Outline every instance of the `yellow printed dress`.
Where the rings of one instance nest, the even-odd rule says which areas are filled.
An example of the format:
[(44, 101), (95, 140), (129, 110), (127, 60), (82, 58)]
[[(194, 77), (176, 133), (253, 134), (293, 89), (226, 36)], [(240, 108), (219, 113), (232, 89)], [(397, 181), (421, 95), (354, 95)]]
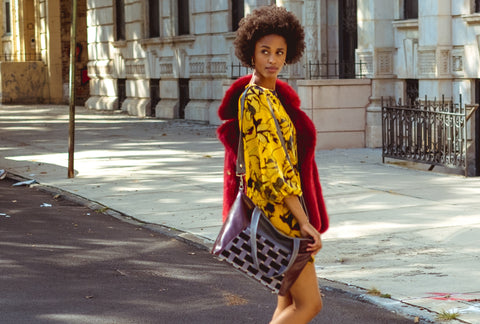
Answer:
[[(301, 182), (297, 166), (298, 161), (297, 152), (296, 130), (284, 108), (274, 91), (254, 85), (248, 88), (246, 94), (243, 119), (240, 117), (241, 112), (239, 108), (239, 118), (243, 139), (245, 154), (246, 176), (246, 193), (258, 207), (260, 207), (276, 228), (288, 236), (301, 237), (298, 223), (284, 201), (285, 196), (302, 196)], [(279, 123), (282, 135), (290, 158), (290, 163), (286, 155), (279, 137), (276, 126), (271, 113), (268, 100)]]

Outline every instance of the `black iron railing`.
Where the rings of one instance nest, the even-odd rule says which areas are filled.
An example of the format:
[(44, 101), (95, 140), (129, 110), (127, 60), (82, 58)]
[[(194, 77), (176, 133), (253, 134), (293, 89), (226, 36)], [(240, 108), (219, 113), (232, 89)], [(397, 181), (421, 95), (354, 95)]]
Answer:
[(386, 100), (382, 99), (382, 159), (390, 158), (430, 164), (432, 168), (437, 165), (459, 169), (463, 170), (467, 176), (467, 122), (479, 105), (462, 105), (461, 96), (459, 103), (447, 102), (442, 98), (442, 102), (428, 101), (426, 97), (424, 101), (416, 101), (410, 105), (402, 105), (400, 100), (398, 103), (391, 99)]
[(0, 56), (0, 61), (11, 62), (15, 62), (36, 61), (42, 61), (41, 54), (33, 53), (17, 53), (13, 54), (9, 53), (5, 53), (1, 55)]
[(231, 66), (231, 79), (236, 79), (242, 76), (249, 75), (247, 74), (251, 73), (248, 67), (246, 67), (239, 63), (238, 64), (234, 64), (232, 61)]
[[(367, 64), (361, 61), (353, 64), (351, 63), (338, 63), (340, 62), (327, 63), (313, 62), (309, 61), (305, 67), (306, 69), (306, 79), (344, 79), (367, 78)], [(234, 64), (232, 61), (231, 66), (231, 78), (235, 79), (252, 72), (248, 68), (240, 64)]]
[(366, 78), (367, 70), (367, 64), (361, 61), (353, 63), (338, 62), (328, 63), (313, 62), (309, 61), (307, 67), (307, 79), (345, 79)]

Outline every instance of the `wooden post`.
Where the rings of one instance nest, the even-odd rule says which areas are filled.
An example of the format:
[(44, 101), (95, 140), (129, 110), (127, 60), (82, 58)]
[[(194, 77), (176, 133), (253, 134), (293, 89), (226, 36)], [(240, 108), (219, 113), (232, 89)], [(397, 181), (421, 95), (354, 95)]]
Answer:
[(74, 160), (75, 126), (75, 80), (76, 68), (75, 64), (76, 52), (76, 34), (77, 12), (77, 0), (72, 0), (72, 11), (71, 30), (70, 53), (69, 87), (69, 130), (68, 153), (68, 178), (74, 178)]

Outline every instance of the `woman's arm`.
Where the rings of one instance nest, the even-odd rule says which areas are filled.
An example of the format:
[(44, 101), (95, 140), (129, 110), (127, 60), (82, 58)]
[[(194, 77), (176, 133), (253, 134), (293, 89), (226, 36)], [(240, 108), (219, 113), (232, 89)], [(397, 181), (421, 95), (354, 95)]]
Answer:
[(314, 243), (310, 244), (308, 251), (312, 252), (312, 255), (315, 255), (322, 247), (321, 235), (310, 223), (308, 217), (305, 212), (301, 203), (298, 196), (285, 196), (285, 202), (288, 207), (296, 219), (299, 224), (301, 233), (305, 237), (313, 237)]

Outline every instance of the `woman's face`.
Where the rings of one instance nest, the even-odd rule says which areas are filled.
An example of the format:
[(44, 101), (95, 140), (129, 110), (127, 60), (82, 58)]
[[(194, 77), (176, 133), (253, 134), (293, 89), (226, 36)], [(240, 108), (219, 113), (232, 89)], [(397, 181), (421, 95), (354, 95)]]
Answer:
[(255, 83), (260, 86), (267, 88), (274, 89), (276, 80), (278, 75), (281, 71), (285, 63), (287, 51), (287, 44), (285, 38), (279, 35), (271, 34), (261, 38), (256, 42), (253, 60), (255, 71)]

